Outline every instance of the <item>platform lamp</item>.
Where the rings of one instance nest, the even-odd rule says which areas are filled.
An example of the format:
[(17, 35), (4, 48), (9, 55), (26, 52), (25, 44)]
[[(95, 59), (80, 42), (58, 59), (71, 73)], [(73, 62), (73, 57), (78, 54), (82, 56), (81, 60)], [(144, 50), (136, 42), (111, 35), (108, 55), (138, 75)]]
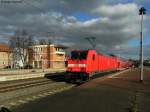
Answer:
[(139, 10), (139, 15), (141, 15), (141, 24), (140, 22), (141, 26), (140, 41), (140, 65), (141, 69), (140, 72), (140, 82), (143, 82), (143, 36), (144, 38), (143, 31), (143, 18), (146, 13), (146, 9), (143, 7), (142, 6)]

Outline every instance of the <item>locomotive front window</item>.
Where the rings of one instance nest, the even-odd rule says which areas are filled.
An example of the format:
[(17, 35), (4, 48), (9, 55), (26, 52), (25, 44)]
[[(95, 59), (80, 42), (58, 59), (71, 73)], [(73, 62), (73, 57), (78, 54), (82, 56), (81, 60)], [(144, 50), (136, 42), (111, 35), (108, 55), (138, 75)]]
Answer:
[(88, 58), (87, 57), (87, 55), (88, 51), (72, 51), (71, 54), (71, 59), (77, 60), (78, 58), (80, 60)]
[(87, 53), (89, 52), (85, 51), (84, 51), (80, 52), (79, 60), (80, 59), (86, 59), (87, 57)]
[(79, 57), (79, 52), (75, 51), (72, 51), (71, 54), (71, 59), (78, 59)]

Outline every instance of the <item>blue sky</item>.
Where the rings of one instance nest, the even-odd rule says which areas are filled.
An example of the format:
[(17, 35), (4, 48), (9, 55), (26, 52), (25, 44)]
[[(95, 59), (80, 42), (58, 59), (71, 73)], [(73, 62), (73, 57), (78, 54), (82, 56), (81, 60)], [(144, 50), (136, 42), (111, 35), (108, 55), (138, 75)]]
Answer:
[[(140, 42), (140, 34), (138, 38), (137, 36), (137, 39), (133, 39), (128, 42), (129, 46), (130, 46), (134, 47), (139, 46)], [(150, 39), (149, 32), (145, 32), (147, 33), (144, 33), (144, 37), (143, 42), (144, 45), (150, 45)]]
[(81, 12), (76, 12), (73, 14), (71, 15), (75, 17), (80, 21), (85, 21), (90, 20), (96, 18), (97, 18), (97, 17), (88, 13), (84, 12), (83, 12), (79, 11)]

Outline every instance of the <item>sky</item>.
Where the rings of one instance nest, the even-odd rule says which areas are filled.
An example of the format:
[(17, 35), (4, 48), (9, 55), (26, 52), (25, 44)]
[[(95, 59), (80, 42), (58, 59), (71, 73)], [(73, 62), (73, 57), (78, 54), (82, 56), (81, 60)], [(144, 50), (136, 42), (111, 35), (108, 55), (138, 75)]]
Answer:
[[(96, 46), (97, 51), (103, 53), (107, 54), (111, 53), (119, 55), (123, 57), (130, 58), (138, 58), (139, 52), (140, 25), (140, 21), (141, 17), (139, 16), (138, 12), (141, 7), (145, 7), (147, 9), (147, 13), (144, 17), (144, 54), (145, 58), (150, 58), (150, 39), (149, 35), (150, 25), (150, 0), (13, 0), (9, 4), (1, 1), (11, 1), (9, 0), (0, 0), (0, 39), (1, 43), (3, 42), (7, 43), (16, 30), (27, 30), (31, 34), (38, 39), (39, 38), (48, 38), (55, 39), (53, 42), (57, 44), (62, 44), (69, 47), (71, 49), (89, 49), (92, 47), (84, 37), (96, 37), (96, 42), (97, 48)], [(15, 1), (20, 1), (16, 3)]]

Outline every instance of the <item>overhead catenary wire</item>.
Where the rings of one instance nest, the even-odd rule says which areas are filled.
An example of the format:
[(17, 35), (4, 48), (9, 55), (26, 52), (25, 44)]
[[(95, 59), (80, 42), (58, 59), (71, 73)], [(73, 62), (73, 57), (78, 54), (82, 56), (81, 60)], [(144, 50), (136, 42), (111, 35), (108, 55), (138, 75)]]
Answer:
[[(29, 3), (28, 0), (22, 0), (22, 3), (26, 3), (24, 4), (29, 5), (32, 7), (37, 9), (38, 11), (43, 12), (45, 11), (41, 9), (42, 8), (36, 5), (32, 3), (34, 3), (35, 2), (30, 3), (32, 2)], [(37, 1), (36, 0), (36, 2), (37, 2)]]
[[(0, 0), (0, 4), (2, 5), (6, 5), (4, 6), (9, 5), (14, 5), (16, 7), (19, 5), (24, 5), (22, 8), (24, 7), (25, 8), (27, 6), (31, 6), (32, 7), (37, 9), (38, 11), (43, 12), (44, 12), (41, 7), (38, 6), (32, 3), (37, 3), (41, 1), (41, 0), (40, 1), (34, 0), (29, 0), (31, 1), (27, 0)], [(24, 4), (25, 4), (27, 5), (25, 6)], [(40, 2), (39, 4), (41, 5)], [(17, 3), (18, 5), (16, 5)]]

